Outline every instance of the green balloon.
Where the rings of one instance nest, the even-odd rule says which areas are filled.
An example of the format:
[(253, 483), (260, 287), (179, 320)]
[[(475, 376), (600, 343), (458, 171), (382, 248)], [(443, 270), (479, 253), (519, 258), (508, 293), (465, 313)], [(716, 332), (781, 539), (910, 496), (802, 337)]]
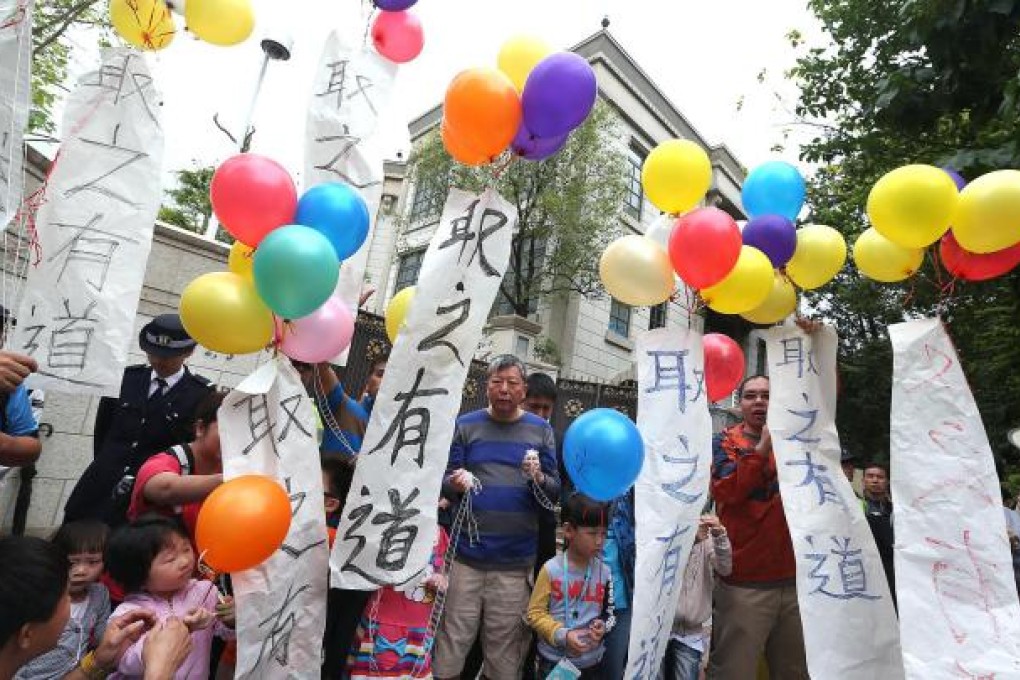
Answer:
[(324, 303), (334, 292), (339, 274), (339, 261), (330, 240), (317, 230), (302, 225), (290, 225), (276, 228), (262, 240), (256, 249), (253, 264), (255, 286), (261, 298), (276, 315), (285, 319), (296, 319), (309, 315)]

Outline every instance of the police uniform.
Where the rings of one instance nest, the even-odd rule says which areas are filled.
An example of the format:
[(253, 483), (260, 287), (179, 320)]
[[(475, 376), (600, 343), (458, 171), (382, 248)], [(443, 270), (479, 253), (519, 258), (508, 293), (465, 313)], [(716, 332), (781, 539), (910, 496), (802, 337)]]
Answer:
[[(212, 389), (210, 381), (183, 368), (183, 374), (171, 387), (154, 389), (154, 370), (146, 364), (126, 368), (118, 398), (102, 397), (97, 413), (94, 431), (94, 459), (74, 488), (65, 507), (65, 522), (88, 518), (99, 519), (115, 525), (123, 522), (134, 477), (138, 469), (149, 456), (168, 449), (173, 445), (191, 441), (194, 436), (194, 413), (198, 404)], [(176, 314), (160, 315), (142, 329), (139, 342), (143, 351), (164, 356), (177, 356), (191, 351), (196, 343), (186, 334)]]

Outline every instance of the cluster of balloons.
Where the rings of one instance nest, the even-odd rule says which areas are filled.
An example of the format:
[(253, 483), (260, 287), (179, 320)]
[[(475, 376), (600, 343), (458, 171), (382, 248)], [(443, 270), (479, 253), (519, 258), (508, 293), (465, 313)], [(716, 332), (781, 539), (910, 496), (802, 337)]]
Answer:
[(203, 561), (219, 573), (233, 573), (254, 567), (266, 560), (281, 546), (289, 530), (291, 519), (291, 508), (288, 494), (278, 482), (263, 475), (245, 475), (223, 483), (212, 492), (203, 503), (197, 521), (195, 539)]
[(371, 35), (374, 47), (382, 56), (397, 64), (410, 62), (421, 53), (424, 43), (423, 29), (420, 19), (410, 9), (418, 0), (374, 0), (375, 7), (380, 10), (371, 27)]
[(354, 318), (348, 306), (334, 296), (341, 262), (355, 253), (366, 240), (370, 221), (367, 205), (359, 192), (346, 183), (328, 182), (311, 187), (299, 199), (289, 173), (272, 159), (249, 153), (235, 156), (222, 163), (213, 175), (209, 194), (214, 211), (223, 227), (237, 239), (228, 258), (228, 271), (207, 273), (194, 279), (181, 294), (180, 313), (186, 329), (204, 347), (227, 354), (242, 354), (260, 350), (275, 339), (280, 349), (290, 358), (310, 363), (329, 360), (348, 346), (354, 333)]
[(590, 65), (583, 57), (571, 52), (553, 52), (543, 41), (532, 37), (513, 37), (503, 44), (497, 58), (497, 68), (481, 67), (464, 70), (452, 80), (446, 91), (441, 129), (443, 143), (450, 156), (464, 165), (477, 166), (491, 162), (509, 147), (519, 156), (528, 160), (539, 161), (556, 154), (565, 146), (571, 132), (585, 122), (593, 107), (597, 94), (596, 77)]
[(971, 281), (987, 280), (1007, 273), (1020, 263), (1020, 170), (1001, 170), (985, 174), (968, 184), (956, 171), (916, 163), (898, 168), (879, 178), (868, 196), (867, 212), (872, 225), (858, 237), (853, 250), (854, 259), (858, 269), (864, 276), (880, 282), (898, 282), (914, 274), (921, 266), (926, 248), (938, 241), (943, 266), (955, 277)]
[(242, 42), (250, 36), (254, 27), (254, 14), (250, 0), (111, 0), (109, 10), (111, 23), (118, 34), (128, 43), (143, 50), (161, 50), (170, 44), (176, 32), (176, 24), (172, 13), (183, 15), (187, 30), (206, 42), (220, 46), (231, 46)]

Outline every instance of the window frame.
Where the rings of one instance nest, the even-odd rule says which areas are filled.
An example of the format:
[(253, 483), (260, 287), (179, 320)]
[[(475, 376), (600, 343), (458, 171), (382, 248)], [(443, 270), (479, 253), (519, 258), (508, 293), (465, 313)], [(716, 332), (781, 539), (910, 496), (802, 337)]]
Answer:
[(630, 336), (630, 330), (632, 319), (633, 311), (632, 307), (612, 297), (609, 313), (608, 330), (622, 337), (627, 338)]
[[(397, 266), (394, 278), (394, 296), (405, 288), (416, 285), (420, 272), (426, 249), (422, 248), (408, 251), (399, 255), (397, 259)], [(406, 276), (401, 277), (405, 269), (405, 264), (415, 257), (418, 259), (413, 266), (414, 272), (410, 279)]]

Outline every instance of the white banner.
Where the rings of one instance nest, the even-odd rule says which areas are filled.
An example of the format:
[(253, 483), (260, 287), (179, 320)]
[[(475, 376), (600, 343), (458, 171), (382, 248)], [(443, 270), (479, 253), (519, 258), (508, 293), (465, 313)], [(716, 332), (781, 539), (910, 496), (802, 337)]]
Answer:
[[(368, 47), (354, 49), (344, 43), (334, 30), (326, 40), (315, 77), (306, 123), (305, 184), (306, 189), (325, 182), (343, 182), (358, 190), (367, 203), (370, 218), (368, 235), (362, 247), (342, 264), (335, 294), (356, 314), (383, 187), (383, 140), (374, 134), (380, 115), (389, 104), (396, 66)], [(346, 364), (346, 349), (335, 362)]]
[(645, 461), (635, 487), (636, 560), (627, 677), (636, 680), (654, 680), (658, 674), (670, 634), (681, 590), (685, 568), (694, 542), (699, 517), (707, 500), (710, 474), (712, 425), (705, 391), (702, 337), (700, 333), (679, 328), (647, 331), (638, 335), (636, 354), (638, 382), (638, 426), (645, 444)]
[(235, 678), (299, 678), (318, 677), (325, 623), (328, 553), (322, 484), (313, 407), (297, 373), (283, 355), (260, 367), (227, 396), (219, 409), (218, 418), (225, 481), (254, 473), (275, 479), (289, 492), (292, 512), (291, 526), (281, 548), (259, 567), (232, 575), (237, 614), (238, 653)]
[(152, 238), (153, 224), (162, 199), (161, 174), (164, 135), (159, 122), (160, 96), (141, 54), (120, 48), (104, 50), (102, 68), (84, 76), (68, 102), (64, 123), (64, 140), (48, 181), (45, 200), (36, 217), (38, 247), (29, 266), (12, 347), (36, 357), (40, 371), (27, 379), (30, 387), (105, 395), (117, 395), (130, 346), (137, 342), (134, 323)]
[(869, 680), (903, 678), (903, 671), (896, 614), (878, 551), (860, 502), (840, 468), (841, 449), (835, 423), (837, 338), (834, 330), (825, 327), (809, 336), (796, 326), (780, 326), (767, 331), (767, 356), (771, 380), (768, 418), (784, 510), (793, 543), (797, 569), (797, 592), (809, 671), (812, 677)]
[(889, 326), (894, 353), (891, 423), (891, 475), (896, 537), (895, 565), (904, 660), (908, 678), (931, 680), (965, 678), (1020, 678), (1020, 613), (1002, 507), (999, 481), (983, 424), (952, 343), (938, 319), (923, 319)]
[(412, 584), (423, 573), (432, 550), (437, 526), (437, 504), (462, 396), (462, 388), (486, 320), (509, 261), (511, 238), (517, 218), (516, 210), (491, 189), (478, 196), (451, 189), (440, 222), (425, 255), (415, 297), (389, 359), (386, 375), (372, 412), (331, 558), (331, 583), (334, 587), (369, 590), (388, 584)]
[(0, 0), (0, 231), (4, 230), (17, 213), (22, 200), (23, 188), (23, 135), (28, 122), (31, 101), (30, 86), (33, 0)]

